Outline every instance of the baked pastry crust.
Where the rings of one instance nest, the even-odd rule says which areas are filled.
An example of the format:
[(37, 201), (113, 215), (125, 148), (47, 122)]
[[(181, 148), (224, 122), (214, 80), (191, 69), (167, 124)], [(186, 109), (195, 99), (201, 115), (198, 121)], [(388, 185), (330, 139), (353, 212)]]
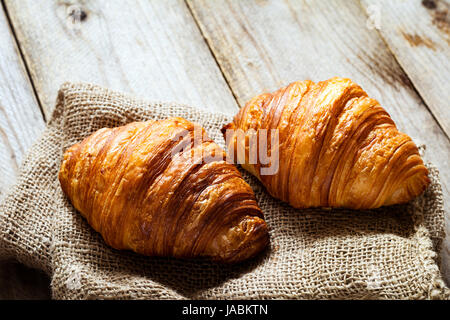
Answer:
[[(101, 129), (66, 150), (59, 174), (61, 187), (74, 206), (95, 230), (101, 234), (107, 244), (114, 248), (131, 250), (147, 256), (168, 256), (188, 258), (204, 256), (219, 261), (233, 263), (252, 257), (265, 248), (269, 240), (266, 224), (251, 187), (245, 182), (235, 166), (225, 161), (225, 152), (206, 135), (205, 130), (182, 118), (171, 118), (158, 121), (134, 122), (121, 127)], [(194, 141), (195, 128), (199, 128), (203, 139)], [(206, 161), (208, 157), (215, 156), (214, 160)]]
[[(419, 154), (418, 149), (409, 136), (399, 131), (388, 113), (358, 85), (349, 79), (336, 77), (322, 82), (302, 81), (294, 82), (272, 93), (267, 93), (256, 96), (245, 105), (234, 118), (233, 122), (225, 126), (221, 131), (241, 129), (245, 132), (253, 128), (258, 134), (264, 129), (277, 129), (279, 136), (279, 169), (276, 174), (268, 175), (261, 174), (262, 165), (258, 158), (257, 163), (249, 163), (248, 155), (242, 158), (244, 168), (257, 177), (265, 186), (271, 195), (289, 203), (296, 208), (319, 207), (344, 207), (356, 209), (364, 209), (403, 203), (407, 202), (421, 194), (429, 184), (428, 173)], [(236, 133), (227, 141), (228, 149), (237, 152), (238, 147), (248, 150), (248, 134), (241, 140)]]

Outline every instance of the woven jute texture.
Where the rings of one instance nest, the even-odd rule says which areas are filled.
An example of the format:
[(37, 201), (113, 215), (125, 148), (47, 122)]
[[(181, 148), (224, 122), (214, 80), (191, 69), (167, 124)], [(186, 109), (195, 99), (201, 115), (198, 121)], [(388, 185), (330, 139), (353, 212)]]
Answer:
[(231, 115), (210, 114), (187, 106), (174, 103), (150, 103), (93, 85), (65, 83), (60, 89), (55, 110), (46, 130), (32, 148), (22, 166), (19, 180), (0, 205), (0, 259), (14, 258), (29, 266), (42, 269), (51, 275), (53, 299), (113, 298), (118, 299), (140, 298), (153, 299), (290, 299), (414, 299), (449, 298), (449, 293), (439, 272), (437, 251), (444, 236), (444, 215), (441, 189), (436, 169), (429, 165), (432, 183), (423, 196), (409, 204), (364, 211), (325, 209), (297, 210), (271, 197), (257, 180), (244, 172), (244, 177), (253, 188), (270, 230), (271, 246), (257, 258), (235, 265), (222, 265), (202, 260), (181, 260), (170, 258), (152, 258), (110, 248), (71, 205), (60, 188), (57, 175), (64, 150), (100, 128), (123, 125), (129, 122), (180, 116), (200, 124), (219, 145), (224, 146), (220, 128), (231, 120)]

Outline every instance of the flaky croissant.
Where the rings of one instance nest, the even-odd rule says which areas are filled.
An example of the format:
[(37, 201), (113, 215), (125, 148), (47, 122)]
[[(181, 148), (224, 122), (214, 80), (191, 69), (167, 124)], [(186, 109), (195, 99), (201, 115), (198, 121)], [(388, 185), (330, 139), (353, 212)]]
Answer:
[[(272, 94), (268, 93), (257, 96), (248, 102), (235, 117), (233, 122), (221, 129), (225, 136), (227, 131), (231, 132), (227, 140), (228, 150), (236, 153), (240, 147), (245, 150), (244, 155), (237, 153), (238, 160), (243, 163), (243, 167), (257, 177), (265, 186), (271, 195), (289, 203), (295, 208), (320, 207), (343, 207), (357, 209), (376, 208), (382, 206), (404, 203), (421, 194), (429, 184), (428, 173), (419, 154), (416, 146), (409, 136), (398, 131), (392, 119), (376, 100), (369, 98), (361, 88), (349, 79), (335, 77), (324, 82), (301, 81), (292, 83)], [(267, 138), (267, 151), (277, 155), (278, 171), (274, 174), (261, 175), (262, 169), (273, 164), (262, 164), (258, 157), (257, 161), (249, 161), (249, 141), (252, 130), (258, 134), (267, 129), (267, 137), (270, 131), (278, 135), (279, 144), (274, 149), (271, 138)], [(242, 129), (246, 134), (239, 136), (237, 129)]]
[[(237, 262), (253, 256), (262, 250), (268, 243), (267, 227), (250, 186), (245, 182), (236, 167), (224, 160), (225, 152), (208, 137), (202, 128), (182, 118), (170, 118), (159, 121), (136, 122), (117, 128), (103, 128), (71, 147), (65, 152), (59, 174), (59, 179), (63, 190), (74, 206), (87, 220), (90, 225), (103, 236), (106, 243), (117, 249), (128, 249), (147, 256), (170, 256), (187, 258), (203, 256), (227, 263)], [(195, 128), (199, 128), (203, 140), (195, 138)]]

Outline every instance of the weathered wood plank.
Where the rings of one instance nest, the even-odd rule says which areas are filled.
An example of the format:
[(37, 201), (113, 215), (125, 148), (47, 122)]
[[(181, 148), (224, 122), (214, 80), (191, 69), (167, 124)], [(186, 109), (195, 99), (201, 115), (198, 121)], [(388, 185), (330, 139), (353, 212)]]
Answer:
[(361, 0), (366, 10), (370, 10), (369, 15), (378, 16), (379, 22), (379, 31), (400, 64), (411, 80), (441, 126), (450, 138), (450, 12), (450, 2), (446, 0), (441, 1), (429, 0), (398, 1), (382, 0)]
[[(250, 98), (264, 91), (273, 90), (292, 81), (304, 79), (324, 80), (337, 75), (351, 78), (358, 83), (389, 112), (401, 130), (409, 134), (418, 144), (425, 143), (427, 147), (426, 158), (440, 168), (448, 214), (450, 201), (450, 142), (416, 92), (414, 88), (375, 29), (371, 29), (363, 9), (357, 1), (270, 1), (266, 0), (250, 1), (222, 1), (188, 0), (188, 4), (196, 19), (222, 70), (241, 106)], [(443, 252), (443, 259), (446, 266), (446, 277), (450, 281), (450, 256), (448, 252), (450, 245), (447, 236), (447, 248)]]
[(28, 78), (14, 39), (9, 28), (7, 20), (2, 9), (0, 11), (0, 41), (1, 45), (0, 56), (0, 177), (0, 197), (15, 180), (18, 168), (22, 160), (23, 155), (44, 127), (44, 121), (37, 101), (33, 93), (33, 90)]
[[(0, 199), (15, 180), (18, 168), (26, 151), (44, 127), (44, 120), (27, 75), (14, 39), (3, 11), (0, 7), (0, 129)], [(0, 261), (0, 299), (29, 298), (49, 298), (48, 288), (49, 284), (39, 272), (23, 267), (18, 267), (15, 263)], [(33, 283), (32, 289), (28, 283)]]
[(64, 81), (81, 81), (92, 82), (135, 94), (148, 99), (178, 101), (211, 110), (228, 112), (237, 110), (237, 105), (215, 61), (201, 35), (184, 1), (133, 1), (132, 6), (129, 2), (100, 0), (92, 1), (62, 1), (6, 0), (5, 3), (45, 113), (49, 115), (54, 104), (57, 90)]

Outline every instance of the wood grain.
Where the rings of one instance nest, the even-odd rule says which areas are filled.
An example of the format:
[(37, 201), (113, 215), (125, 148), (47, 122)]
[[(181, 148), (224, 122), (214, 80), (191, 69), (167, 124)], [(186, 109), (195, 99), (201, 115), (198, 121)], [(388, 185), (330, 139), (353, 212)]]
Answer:
[(130, 92), (147, 99), (171, 101), (178, 101), (205, 109), (228, 112), (237, 110), (237, 105), (215, 61), (201, 35), (185, 3), (180, 0), (174, 1), (135, 1), (131, 2), (98, 0), (94, 1), (60, 1), (6, 0), (5, 4), (17, 35), (39, 97), (47, 116), (51, 112), (59, 86), (66, 81), (83, 81), (104, 85), (110, 88)]
[(450, 138), (450, 12), (450, 1), (423, 0), (405, 1), (377, 0), (361, 0), (366, 10), (372, 7), (373, 15), (378, 9), (379, 17), (379, 31), (403, 69), (407, 74), (445, 132)]
[(16, 179), (16, 175), (24, 154), (43, 129), (44, 125), (44, 121), (37, 101), (35, 97), (15, 42), (14, 38), (8, 25), (7, 19), (2, 9), (0, 11), (0, 41), (1, 45), (0, 56), (0, 177), (0, 198), (8, 188)]
[[(37, 101), (35, 97), (24, 66), (3, 10), (0, 10), (0, 41), (1, 45), (0, 56), (0, 186), (0, 199), (15, 181), (18, 169), (25, 153), (43, 129), (44, 121)], [(6, 299), (25, 298), (29, 299), (50, 297), (49, 290), (49, 282), (42, 273), (11, 262), (0, 261), (0, 299)]]
[[(370, 28), (366, 14), (358, 1), (270, 1), (266, 0), (250, 1), (222, 1), (188, 0), (188, 4), (241, 106), (252, 97), (265, 91), (271, 91), (296, 80), (310, 79), (315, 81), (324, 80), (334, 76), (350, 77), (359, 84), (389, 112), (400, 129), (410, 135), (418, 145), (424, 143), (428, 146), (425, 158), (440, 168), (444, 191), (446, 212), (449, 213), (450, 169), (450, 143), (448, 138), (435, 120), (392, 54), (375, 29)], [(442, 252), (447, 280), (450, 280), (450, 245), (447, 237), (447, 248)]]

